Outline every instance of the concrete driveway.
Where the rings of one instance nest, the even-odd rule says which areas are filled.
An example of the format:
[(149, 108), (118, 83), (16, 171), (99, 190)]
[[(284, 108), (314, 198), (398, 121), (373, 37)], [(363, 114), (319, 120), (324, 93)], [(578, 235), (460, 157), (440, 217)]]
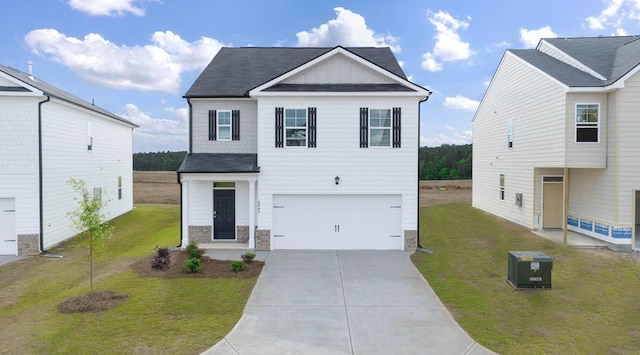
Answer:
[(269, 254), (266, 264), (251, 295), (240, 320), (228, 335), (205, 354), (436, 354), (487, 354), (491, 353), (472, 339), (461, 329), (424, 279), (409, 260), (410, 253), (398, 251), (274, 251)]

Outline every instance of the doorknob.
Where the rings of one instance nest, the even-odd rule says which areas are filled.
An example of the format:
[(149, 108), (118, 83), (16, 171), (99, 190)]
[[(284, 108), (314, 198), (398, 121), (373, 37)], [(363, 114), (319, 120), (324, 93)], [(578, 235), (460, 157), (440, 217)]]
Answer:
[(216, 218), (216, 211), (213, 211), (213, 218)]

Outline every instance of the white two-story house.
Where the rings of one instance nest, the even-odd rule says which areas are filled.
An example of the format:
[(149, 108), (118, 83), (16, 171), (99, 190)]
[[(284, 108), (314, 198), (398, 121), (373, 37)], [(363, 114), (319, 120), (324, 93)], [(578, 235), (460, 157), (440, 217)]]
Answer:
[(636, 227), (640, 222), (640, 88), (640, 36), (572, 38), (542, 39), (535, 49), (506, 51), (475, 115), (473, 123), (473, 206), (531, 229), (561, 229), (578, 232), (609, 243), (613, 249), (637, 248)]
[(389, 48), (250, 48), (222, 48), (185, 95), (190, 109), (189, 152), (178, 171), (182, 200), (182, 242), (214, 243), (218, 241), (235, 241), (258, 250), (289, 249), (416, 249), (418, 227), (418, 158), (420, 103), (428, 98), (430, 91), (408, 80)]
[(78, 208), (74, 193), (68, 182), (70, 178), (83, 179), (92, 193), (100, 193), (108, 203), (104, 212), (111, 219), (132, 209), (132, 130), (136, 125), (26, 73), (9, 67), (0, 66), (0, 255), (32, 255), (46, 250), (75, 235), (77, 231), (73, 230), (67, 212)]

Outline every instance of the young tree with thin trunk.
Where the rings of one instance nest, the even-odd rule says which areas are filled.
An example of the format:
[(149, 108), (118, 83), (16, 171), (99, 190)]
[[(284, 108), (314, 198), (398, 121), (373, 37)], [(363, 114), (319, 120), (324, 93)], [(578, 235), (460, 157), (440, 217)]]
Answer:
[(89, 267), (91, 294), (93, 295), (94, 291), (93, 284), (93, 258), (98, 256), (105, 250), (105, 240), (111, 237), (112, 226), (106, 221), (106, 216), (102, 213), (102, 209), (106, 206), (106, 202), (102, 202), (102, 196), (89, 193), (87, 189), (86, 184), (83, 180), (71, 178), (68, 182), (78, 196), (73, 198), (79, 203), (77, 209), (66, 213), (70, 217), (73, 228), (80, 233), (76, 237), (80, 244), (89, 247)]

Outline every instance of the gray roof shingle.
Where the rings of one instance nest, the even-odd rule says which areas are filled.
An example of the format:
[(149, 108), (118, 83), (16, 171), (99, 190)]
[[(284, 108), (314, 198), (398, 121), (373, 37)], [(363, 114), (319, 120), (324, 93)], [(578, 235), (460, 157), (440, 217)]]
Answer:
[[(283, 47), (246, 47), (236, 48), (224, 47), (220, 50), (186, 93), (184, 97), (188, 98), (207, 97), (247, 97), (249, 91), (334, 49), (335, 48)], [(358, 47), (349, 47), (345, 49), (382, 68), (406, 80), (406, 76), (400, 67), (395, 57), (389, 48)]]
[(640, 37), (632, 36), (621, 36), (617, 37), (588, 37), (566, 38), (550, 38), (544, 40), (606, 78), (606, 80), (602, 80), (552, 57), (536, 49), (522, 50), (508, 50), (508, 51), (538, 68), (569, 87), (602, 87), (610, 85), (618, 81), (626, 74), (640, 64)]
[(134, 127), (139, 127), (131, 122), (108, 111), (79, 98), (44, 81), (39, 78), (32, 79), (28, 74), (14, 68), (4, 66), (0, 65), (0, 71), (16, 79), (41, 91), (45, 94), (68, 102), (95, 112), (105, 115), (121, 122), (125, 123)]
[(193, 153), (187, 155), (183, 161), (177, 172), (180, 173), (248, 173), (259, 172), (260, 170), (257, 164), (257, 154), (243, 154), (221, 153)]

